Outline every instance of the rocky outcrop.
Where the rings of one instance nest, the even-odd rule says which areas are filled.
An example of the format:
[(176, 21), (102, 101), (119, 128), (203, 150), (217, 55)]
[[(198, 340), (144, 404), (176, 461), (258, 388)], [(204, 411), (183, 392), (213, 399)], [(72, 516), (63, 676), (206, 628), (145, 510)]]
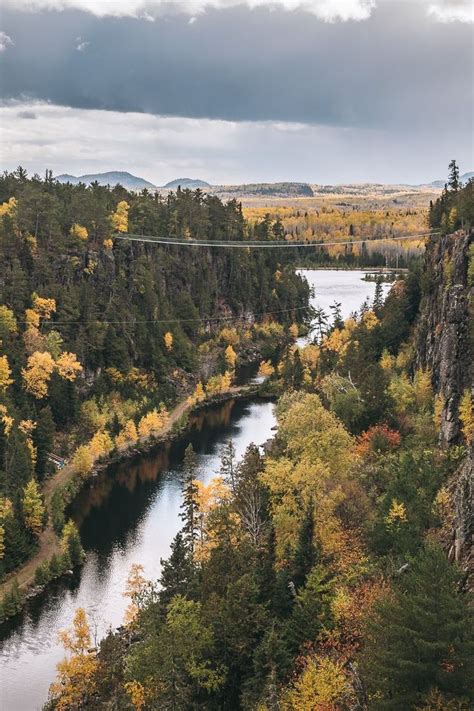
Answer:
[[(431, 238), (427, 246), (422, 286), (423, 296), (417, 334), (417, 365), (431, 370), (433, 388), (441, 403), (440, 445), (444, 447), (463, 442), (459, 412), (460, 400), (466, 389), (472, 389), (472, 310), (468, 268), (473, 232), (458, 231), (454, 234)], [(464, 461), (449, 483), (451, 506), (447, 535), (445, 541), (451, 559), (459, 564), (465, 573), (464, 580), (466, 587), (472, 590), (474, 586), (474, 450), (471, 443)]]
[(452, 524), (451, 543), (449, 553), (450, 559), (455, 560), (463, 569), (465, 576), (465, 586), (472, 591), (474, 587), (474, 448), (472, 447), (466, 459), (454, 477), (451, 488), (452, 514)]
[(463, 392), (472, 386), (472, 355), (470, 331), (470, 318), (468, 274), (469, 248), (473, 235), (462, 230), (450, 235), (432, 237), (427, 245), (424, 273), (422, 277), (423, 298), (417, 336), (417, 354), (418, 366), (431, 369), (434, 391), (441, 399), (440, 445), (445, 446), (460, 442), (459, 405)]

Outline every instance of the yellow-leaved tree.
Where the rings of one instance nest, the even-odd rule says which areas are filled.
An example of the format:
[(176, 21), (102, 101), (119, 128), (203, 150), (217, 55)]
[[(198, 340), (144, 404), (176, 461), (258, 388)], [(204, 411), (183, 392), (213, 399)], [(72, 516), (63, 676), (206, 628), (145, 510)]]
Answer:
[(87, 241), (88, 237), (88, 232), (87, 228), (75, 222), (71, 227), (70, 231), (70, 235), (82, 241)]
[(283, 711), (327, 711), (344, 708), (354, 699), (353, 691), (347, 674), (342, 664), (327, 657), (311, 657), (307, 661), (303, 672), (294, 683), (283, 699), (282, 707)]
[(146, 702), (146, 694), (145, 689), (141, 683), (135, 680), (124, 683), (124, 688), (129, 696), (135, 711), (141, 711), (144, 709)]
[(91, 471), (94, 463), (94, 458), (90, 447), (86, 445), (80, 445), (77, 449), (73, 456), (71, 464), (74, 471), (85, 479)]
[(0, 204), (0, 218), (6, 215), (11, 216), (15, 214), (17, 206), (17, 202), (16, 198), (12, 197), (6, 202)]
[(194, 555), (196, 560), (201, 562), (207, 559), (212, 549), (215, 545), (216, 537), (212, 528), (209, 524), (211, 518), (210, 514), (218, 505), (230, 499), (230, 490), (222, 476), (216, 476), (207, 485), (198, 480), (193, 481), (196, 491), (195, 503), (197, 510), (196, 515), (197, 529), (197, 538), (195, 546)]
[(16, 333), (17, 329), (17, 323), (13, 311), (4, 305), (0, 305), (0, 339), (5, 338), (9, 334)]
[(14, 382), (10, 377), (12, 372), (10, 368), (7, 356), (3, 355), (4, 356), (0, 356), (0, 393), (4, 393), (9, 386)]
[(459, 406), (459, 416), (461, 424), (461, 429), (467, 444), (470, 443), (474, 435), (474, 416), (472, 396), (470, 390), (466, 389), (463, 393)]
[(22, 374), (26, 391), (32, 395), (37, 399), (42, 399), (48, 394), (48, 385), (55, 367), (55, 362), (49, 352), (35, 352), (28, 357), (26, 368), (22, 368)]
[(224, 327), (221, 331), (219, 335), (220, 340), (224, 341), (227, 345), (237, 345), (239, 342), (239, 336), (235, 328), (229, 327)]
[(0, 497), (0, 560), (2, 560), (4, 556), (5, 552), (5, 529), (4, 525), (5, 521), (8, 517), (12, 515), (13, 509), (10, 499), (4, 497)]
[(115, 444), (118, 449), (124, 449), (130, 446), (136, 442), (138, 438), (137, 430), (134, 422), (131, 419), (126, 422), (124, 426), (115, 439)]
[(98, 662), (95, 651), (91, 651), (91, 636), (86, 614), (83, 608), (78, 608), (75, 613), (72, 630), (64, 630), (59, 633), (59, 638), (65, 650), (70, 655), (57, 664), (57, 680), (50, 686), (49, 695), (54, 704), (54, 708), (58, 711), (68, 711), (82, 707), (84, 702), (94, 692), (94, 676), (98, 666)]
[(296, 339), (298, 336), (299, 331), (298, 327), (296, 323), (292, 323), (294, 324), (291, 324), (288, 330), (290, 335), (293, 339)]
[(388, 513), (385, 519), (386, 524), (390, 527), (394, 527), (406, 522), (407, 520), (407, 514), (405, 504), (395, 499), (393, 499)]
[(31, 479), (23, 490), (23, 494), (22, 505), (26, 526), (35, 536), (39, 536), (43, 527), (43, 520), (45, 511), (40, 492), (37, 484), (35, 480)]
[(343, 527), (338, 515), (338, 508), (344, 499), (344, 490), (350, 487), (350, 471), (356, 458), (354, 454), (354, 440), (334, 414), (326, 409), (317, 395), (300, 392), (282, 396), (277, 409), (279, 439), (283, 450), (282, 455), (275, 459), (268, 457), (261, 478), (269, 488), (271, 509), (275, 526), (278, 554), (283, 555), (286, 547), (295, 548), (303, 509), (313, 502), (316, 528), (324, 553), (341, 559), (346, 545)]
[(168, 411), (164, 410), (158, 411), (155, 409), (145, 414), (141, 419), (138, 426), (138, 433), (140, 437), (145, 438), (158, 434), (167, 424), (169, 419)]
[(225, 351), (225, 360), (227, 365), (230, 370), (234, 370), (235, 368), (237, 357), (236, 353), (234, 349), (230, 343), (226, 348)]
[(266, 360), (262, 361), (261, 361), (258, 372), (258, 376), (263, 377), (270, 377), (274, 372), (274, 368), (270, 360), (264, 361)]
[(172, 333), (168, 331), (164, 335), (164, 340), (165, 346), (168, 351), (171, 351), (173, 347), (173, 337)]
[(75, 354), (70, 352), (65, 352), (61, 354), (56, 362), (57, 371), (62, 378), (71, 382), (75, 380), (77, 376), (82, 370), (81, 364), (79, 363)]
[(206, 399), (206, 396), (203, 385), (200, 381), (196, 386), (194, 391), (192, 395), (188, 398), (188, 402), (191, 406), (203, 401)]
[(33, 309), (39, 317), (49, 321), (52, 315), (56, 310), (56, 304), (55, 299), (49, 298), (41, 297), (33, 293)]
[(113, 229), (117, 232), (124, 233), (128, 231), (128, 216), (129, 206), (126, 201), (120, 201), (117, 206), (115, 211), (110, 217), (110, 221)]
[(126, 589), (122, 596), (129, 598), (130, 602), (125, 612), (125, 624), (131, 624), (136, 620), (140, 607), (140, 601), (149, 584), (147, 580), (144, 576), (144, 567), (140, 564), (132, 564), (127, 580)]
[(96, 432), (92, 438), (89, 443), (89, 450), (92, 457), (94, 461), (98, 459), (103, 456), (109, 454), (113, 447), (113, 442), (108, 432), (101, 430)]

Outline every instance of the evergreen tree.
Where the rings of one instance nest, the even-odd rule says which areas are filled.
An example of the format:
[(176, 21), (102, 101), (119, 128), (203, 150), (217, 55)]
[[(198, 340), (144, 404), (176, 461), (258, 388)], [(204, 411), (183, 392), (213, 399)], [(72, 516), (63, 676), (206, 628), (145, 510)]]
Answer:
[(329, 307), (332, 313), (333, 327), (339, 329), (343, 328), (344, 324), (341, 311), (342, 305), (340, 302), (334, 301), (334, 303)]
[(294, 555), (293, 572), (293, 582), (297, 589), (303, 586), (309, 573), (318, 560), (317, 549), (315, 542), (314, 503), (310, 500), (305, 510), (299, 532), (297, 547)]
[(331, 623), (331, 608), (332, 586), (326, 568), (321, 565), (316, 565), (309, 574), (305, 585), (297, 594), (291, 617), (288, 622), (287, 629), (287, 636), (289, 647), (296, 654), (305, 642), (315, 642), (322, 629), (330, 627)]
[(167, 560), (161, 559), (160, 563), (162, 567), (159, 581), (161, 588), (159, 595), (160, 601), (166, 606), (176, 594), (189, 597), (192, 590), (193, 578), (195, 573), (190, 552), (180, 531), (171, 542), (171, 554)]
[(459, 173), (459, 167), (454, 159), (449, 162), (449, 173), (448, 186), (453, 192), (457, 192), (460, 188)]
[(304, 375), (304, 370), (300, 355), (298, 349), (294, 352), (293, 361), (293, 387), (297, 390), (301, 389), (303, 383)]
[(242, 704), (244, 708), (258, 708), (259, 704), (265, 704), (265, 708), (269, 711), (277, 711), (281, 708), (279, 702), (279, 688), (290, 668), (291, 659), (287, 647), (284, 635), (277, 622), (273, 621), (255, 650), (253, 657), (253, 672), (251, 677), (244, 686)]
[(266, 515), (266, 491), (259, 479), (259, 475), (263, 468), (263, 460), (257, 446), (251, 444), (247, 449), (242, 460), (236, 468), (235, 473), (235, 483), (234, 505), (239, 517), (242, 527), (249, 537), (251, 542), (256, 547), (259, 543), (263, 532)]
[(184, 473), (183, 498), (181, 509), (180, 517), (184, 524), (182, 530), (183, 538), (192, 557), (194, 553), (194, 545), (198, 534), (197, 513), (198, 515), (197, 495), (198, 491), (195, 479), (197, 468), (197, 456), (193, 448), (192, 444), (189, 444), (185, 451), (183, 466)]
[(365, 674), (370, 691), (374, 694), (372, 708), (399, 711), (416, 707), (432, 689), (437, 689), (442, 693), (474, 702), (473, 670), (474, 660), (474, 633), (472, 617), (467, 598), (459, 591), (459, 574), (455, 567), (449, 564), (442, 550), (435, 546), (427, 546), (411, 563), (408, 571), (394, 586), (392, 593), (379, 603), (369, 624), (369, 639), (364, 658)]
[(383, 296), (383, 283), (382, 278), (378, 275), (376, 282), (374, 298), (372, 307), (375, 314), (380, 317), (382, 311), (384, 299)]
[(224, 447), (221, 457), (221, 461), (220, 474), (233, 493), (235, 493), (235, 489), (236, 485), (235, 480), (235, 458), (236, 456), (235, 447), (232, 440), (228, 440)]
[(53, 445), (55, 430), (54, 422), (50, 406), (46, 406), (40, 410), (38, 414), (36, 427), (33, 432), (33, 442), (36, 448), (37, 453), (36, 464), (36, 473), (39, 479), (43, 479), (47, 471), (47, 454), (53, 449)]
[(78, 529), (75, 523), (70, 519), (64, 526), (62, 534), (61, 543), (64, 554), (69, 556), (72, 566), (80, 565), (83, 561), (84, 557), (84, 552), (81, 543)]
[(290, 561), (291, 555), (291, 551), (287, 549), (284, 556), (284, 562), (277, 569), (275, 577), (275, 584), (272, 597), (271, 609), (278, 618), (285, 619), (291, 614), (295, 598), (295, 590), (294, 583), (292, 579)]

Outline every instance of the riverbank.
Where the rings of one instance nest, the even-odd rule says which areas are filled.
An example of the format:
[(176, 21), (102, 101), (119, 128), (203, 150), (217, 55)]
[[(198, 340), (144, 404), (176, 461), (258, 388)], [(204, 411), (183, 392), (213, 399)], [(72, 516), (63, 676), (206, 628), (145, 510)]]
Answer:
[(89, 481), (110, 466), (144, 454), (159, 446), (177, 439), (185, 433), (188, 425), (187, 419), (190, 415), (210, 406), (225, 402), (229, 400), (255, 397), (261, 387), (257, 384), (245, 384), (230, 387), (226, 392), (221, 393), (194, 404), (187, 398), (176, 405), (170, 412), (167, 422), (158, 435), (140, 439), (128, 448), (114, 453), (96, 463), (88, 478), (80, 478), (70, 463), (45, 481), (42, 491), (49, 521), (39, 537), (37, 552), (19, 568), (11, 573), (0, 585), (0, 602), (17, 584), (21, 597), (18, 608), (12, 614), (4, 617), (3, 622), (18, 613), (26, 601), (43, 592), (45, 585), (35, 585), (35, 574), (38, 567), (50, 561), (53, 556), (61, 554), (60, 538), (53, 528), (51, 506), (54, 494), (77, 482), (73, 497), (68, 502), (68, 506)]

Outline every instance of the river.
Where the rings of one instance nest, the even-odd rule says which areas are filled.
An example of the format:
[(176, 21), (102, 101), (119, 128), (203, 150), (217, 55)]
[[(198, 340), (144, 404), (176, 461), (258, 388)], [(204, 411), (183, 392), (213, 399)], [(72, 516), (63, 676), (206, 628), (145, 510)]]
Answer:
[[(218, 473), (221, 453), (228, 440), (232, 438), (239, 458), (251, 442), (261, 445), (271, 437), (275, 419), (271, 402), (238, 400), (207, 408), (192, 416), (190, 432), (179, 441), (131, 461), (112, 467), (101, 475), (78, 496), (71, 513), (80, 526), (81, 536), (87, 556), (83, 568), (71, 579), (52, 584), (43, 595), (30, 602), (22, 614), (4, 628), (0, 651), (0, 711), (35, 711), (41, 708), (47, 697), (48, 688), (55, 675), (55, 666), (64, 654), (57, 640), (58, 631), (70, 626), (76, 607), (83, 607), (89, 615), (94, 636), (98, 641), (107, 631), (121, 623), (128, 602), (122, 595), (132, 562), (144, 565), (146, 578), (156, 579), (160, 571), (160, 558), (168, 557), (170, 542), (180, 527), (179, 510), (181, 499), (182, 464), (185, 447), (191, 442), (198, 454), (198, 477), (206, 482)], [(327, 311), (334, 301), (340, 302), (343, 318), (358, 309), (365, 300), (374, 298), (375, 283), (362, 281), (363, 271), (301, 270), (315, 291), (312, 304)]]

